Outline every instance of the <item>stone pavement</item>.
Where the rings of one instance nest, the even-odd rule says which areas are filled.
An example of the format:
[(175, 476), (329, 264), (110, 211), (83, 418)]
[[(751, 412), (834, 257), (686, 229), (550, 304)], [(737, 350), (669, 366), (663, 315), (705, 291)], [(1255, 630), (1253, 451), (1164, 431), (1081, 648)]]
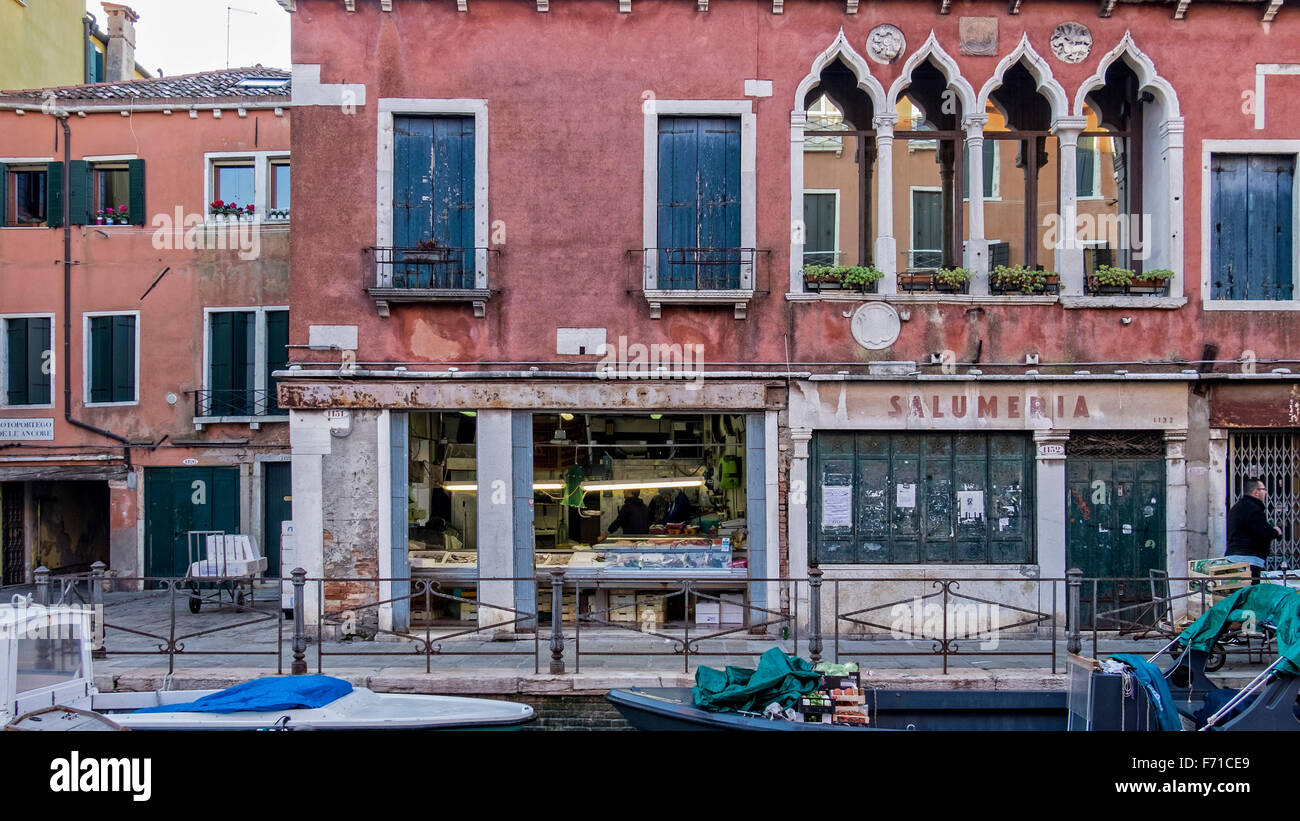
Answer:
[[(453, 637), (461, 628), (436, 628), (408, 639), (311, 642), (305, 656), (309, 673), (324, 672), (379, 691), (459, 694), (596, 694), (621, 686), (690, 686), (697, 665), (752, 667), (759, 654), (774, 646), (806, 658), (810, 656), (806, 635), (784, 641), (737, 632), (697, 641), (704, 629), (691, 627), (692, 652), (688, 659), (678, 652), (685, 630), (662, 628), (660, 636), (616, 628), (565, 627), (564, 674), (551, 675), (550, 628), (544, 625), (540, 635), (516, 634), (495, 641), (489, 632)], [(157, 592), (105, 594), (105, 658), (94, 661), (96, 684), (103, 690), (185, 689), (223, 687), (258, 676), (291, 672), (292, 621), (283, 619), (275, 601), (260, 602), (270, 591), (260, 591), (255, 611), (216, 608), (206, 602), (200, 614), (190, 614), (184, 597)], [(836, 640), (830, 634), (823, 638), (822, 661), (854, 660), (871, 673), (870, 686), (915, 689), (1065, 689), (1065, 641), (1023, 636), (1002, 639), (984, 655), (965, 653), (982, 650), (979, 638), (957, 642), (960, 655), (949, 656), (947, 674), (931, 640)], [(1151, 655), (1167, 641), (1111, 639), (1100, 640), (1097, 653), (1136, 652)], [(1232, 656), (1219, 676), (1239, 687), (1263, 666)], [(1091, 635), (1085, 633), (1083, 655), (1093, 655)], [(169, 674), (168, 644), (176, 648)]]

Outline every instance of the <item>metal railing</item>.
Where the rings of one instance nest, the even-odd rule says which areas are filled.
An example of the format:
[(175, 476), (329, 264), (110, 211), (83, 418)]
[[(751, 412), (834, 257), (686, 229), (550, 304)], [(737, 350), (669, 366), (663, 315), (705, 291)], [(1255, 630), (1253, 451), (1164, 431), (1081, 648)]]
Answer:
[(194, 418), (208, 418), (233, 416), (250, 417), (288, 415), (288, 410), (279, 408), (275, 390), (236, 389), (194, 390)]
[[(657, 261), (657, 272), (654, 290), (742, 290), (747, 282), (753, 288), (756, 258), (761, 249), (734, 247), (657, 247), (639, 249), (640, 253), (654, 256)], [(648, 274), (642, 287), (651, 291)]]
[[(275, 658), (275, 670), (282, 673), (287, 650), (292, 673), (322, 672), (337, 659), (409, 657), (420, 660), (426, 673), (434, 672), (434, 657), (489, 658), (541, 671), (544, 660), (550, 673), (582, 672), (584, 659), (638, 659), (657, 657), (679, 661), (687, 674), (694, 659), (753, 658), (773, 646), (814, 661), (928, 657), (937, 660), (946, 675), (952, 660), (965, 657), (1040, 657), (1056, 673), (1060, 649), (1079, 654), (1089, 632), (1093, 657), (1102, 652), (1101, 641), (1123, 642), (1175, 638), (1187, 621), (1215, 603), (1214, 581), (1203, 578), (1087, 579), (1076, 569), (1063, 578), (985, 577), (827, 577), (816, 567), (804, 578), (773, 577), (724, 580), (708, 577), (641, 577), (627, 587), (655, 586), (656, 592), (641, 597), (629, 619), (624, 601), (580, 609), (585, 597), (598, 587), (594, 579), (568, 578), (563, 567), (532, 576), (475, 579), (467, 583), (425, 578), (308, 578), (300, 568), (287, 580), (265, 579), (274, 589), (274, 607), (266, 608), (267, 598), (232, 602), (200, 616), (185, 610), (203, 592), (191, 579), (108, 575), (100, 562), (88, 573), (54, 577), (43, 567), (34, 573), (37, 604), (82, 604), (94, 609), (94, 656), (167, 656), (167, 672), (174, 673), (178, 659), (199, 656)], [(431, 613), (437, 603), (476, 606), (478, 621), (394, 628), (389, 609)], [(1150, 585), (1150, 594), (1139, 601), (1107, 601), (1105, 591), (1117, 580)], [(721, 589), (775, 587), (781, 591), (777, 602), (724, 599)], [(701, 605), (741, 607), (741, 622), (702, 623), (698, 612)], [(158, 588), (119, 601), (105, 601), (105, 586)], [(291, 631), (286, 634), (280, 598), (282, 583), (292, 585)], [(129, 611), (141, 595), (166, 608), (166, 613)], [(492, 603), (485, 588), (493, 585), (510, 604)], [(671, 605), (682, 621), (672, 624), (663, 615)], [(476, 585), (474, 598), (455, 589)]]
[(492, 256), (501, 254), (500, 249), (483, 246), (449, 247), (438, 246), (431, 248), (407, 247), (372, 247), (365, 249), (370, 258), (370, 268), (367, 288), (410, 290), (471, 290), (477, 288), (477, 271), (481, 268), (486, 272)]

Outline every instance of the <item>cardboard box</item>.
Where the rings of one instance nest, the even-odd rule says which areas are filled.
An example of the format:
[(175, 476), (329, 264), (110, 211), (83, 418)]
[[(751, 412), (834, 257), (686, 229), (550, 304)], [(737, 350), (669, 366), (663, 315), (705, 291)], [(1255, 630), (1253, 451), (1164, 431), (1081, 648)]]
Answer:
[(845, 689), (852, 688), (861, 690), (860, 673), (853, 673), (851, 674), (842, 676), (826, 675), (822, 675), (822, 682), (819, 689), (823, 691), (828, 691), (836, 689)]
[(744, 624), (744, 594), (722, 594), (720, 597), (722, 601), (720, 613), (720, 621), (724, 624)]
[(721, 611), (719, 603), (709, 602), (698, 602), (695, 606), (695, 625), (702, 625), (717, 626), (720, 622)]

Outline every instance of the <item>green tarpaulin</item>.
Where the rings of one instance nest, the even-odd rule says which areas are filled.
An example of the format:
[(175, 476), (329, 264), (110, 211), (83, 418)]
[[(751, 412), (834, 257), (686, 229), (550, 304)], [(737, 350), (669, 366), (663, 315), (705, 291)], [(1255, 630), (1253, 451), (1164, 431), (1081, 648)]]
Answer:
[(1260, 584), (1242, 588), (1211, 608), (1180, 635), (1180, 640), (1194, 649), (1209, 651), (1226, 623), (1230, 621), (1248, 621), (1252, 615), (1256, 623), (1270, 623), (1276, 627), (1278, 654), (1283, 660), (1278, 669), (1300, 676), (1300, 592), (1278, 584)]
[(756, 669), (729, 666), (722, 670), (702, 666), (697, 669), (693, 698), (695, 706), (714, 712), (763, 712), (768, 705), (774, 702), (780, 703), (783, 709), (794, 707), (800, 697), (817, 689), (822, 678), (805, 659), (787, 655), (778, 648), (772, 648), (761, 655)]

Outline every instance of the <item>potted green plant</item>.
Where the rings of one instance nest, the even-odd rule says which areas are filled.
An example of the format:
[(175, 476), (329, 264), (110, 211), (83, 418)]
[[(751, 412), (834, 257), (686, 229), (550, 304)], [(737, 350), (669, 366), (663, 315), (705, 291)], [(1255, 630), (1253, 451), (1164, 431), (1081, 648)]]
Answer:
[(845, 268), (842, 281), (844, 288), (858, 291), (862, 293), (874, 292), (876, 283), (882, 278), (883, 273), (873, 266), (852, 266)]
[(1096, 267), (1094, 271), (1087, 279), (1088, 292), (1100, 295), (1115, 294), (1125, 294), (1134, 279), (1134, 272), (1130, 269), (1125, 269), (1103, 264)]
[(1140, 276), (1136, 274), (1128, 286), (1128, 293), (1135, 294), (1166, 295), (1168, 291), (1169, 283), (1173, 276), (1173, 271), (1169, 269), (1154, 269), (1143, 271)]
[(1059, 291), (1059, 276), (1054, 272), (1032, 269), (1022, 265), (1010, 266), (998, 265), (990, 273), (990, 287), (994, 294), (1019, 293), (1024, 294), (1045, 293), (1055, 293)]
[(805, 265), (803, 269), (805, 285), (806, 289), (818, 292), (826, 290), (839, 290), (843, 283), (845, 269), (824, 265)]
[(969, 270), (962, 267), (942, 268), (933, 273), (933, 283), (935, 291), (952, 292), (965, 292), (971, 276)]

